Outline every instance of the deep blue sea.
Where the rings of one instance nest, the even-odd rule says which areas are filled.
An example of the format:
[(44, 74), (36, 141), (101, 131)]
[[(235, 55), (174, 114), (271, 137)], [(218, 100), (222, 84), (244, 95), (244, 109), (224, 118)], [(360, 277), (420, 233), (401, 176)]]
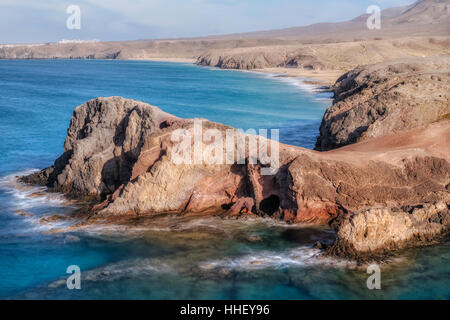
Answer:
[[(333, 239), (332, 230), (283, 225), (264, 220), (229, 220), (209, 218), (191, 220), (162, 218), (149, 226), (131, 231), (112, 227), (73, 232), (54, 232), (55, 228), (66, 226), (61, 222), (46, 223), (41, 219), (54, 214), (68, 215), (78, 208), (59, 195), (46, 193), (46, 189), (21, 185), (13, 178), (31, 170), (47, 167), (62, 153), (64, 140), (74, 107), (98, 96), (121, 96), (147, 102), (175, 115), (187, 118), (198, 117), (224, 123), (242, 129), (279, 128), (281, 142), (310, 148), (314, 146), (321, 118), (330, 101), (325, 95), (319, 95), (307, 90), (300, 80), (246, 72), (218, 70), (179, 63), (132, 61), (75, 60), (18, 61), (0, 60), (0, 299), (353, 299), (450, 299), (450, 247), (443, 245), (407, 251), (395, 261), (381, 267), (381, 290), (369, 290), (366, 285), (367, 271), (347, 261), (321, 257), (312, 244), (319, 239)], [(79, 265), (82, 275), (81, 290), (69, 290), (66, 285), (68, 265)]]

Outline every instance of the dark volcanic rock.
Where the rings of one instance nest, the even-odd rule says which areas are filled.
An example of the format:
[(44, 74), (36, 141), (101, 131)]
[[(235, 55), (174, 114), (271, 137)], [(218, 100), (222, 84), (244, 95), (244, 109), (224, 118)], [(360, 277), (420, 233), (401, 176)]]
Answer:
[(49, 186), (52, 190), (70, 194), (98, 198), (111, 193), (130, 179), (133, 166), (137, 159), (144, 142), (144, 138), (158, 130), (161, 122), (176, 119), (176, 118), (144, 103), (117, 97), (94, 99), (81, 106), (75, 108), (64, 145), (64, 152), (55, 162), (53, 166), (31, 175), (21, 178), (23, 182)]

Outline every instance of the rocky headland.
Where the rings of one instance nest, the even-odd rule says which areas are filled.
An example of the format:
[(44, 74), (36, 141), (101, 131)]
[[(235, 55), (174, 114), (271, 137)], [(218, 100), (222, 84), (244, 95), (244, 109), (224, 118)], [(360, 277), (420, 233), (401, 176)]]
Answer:
[[(261, 216), (293, 223), (330, 224), (337, 228), (337, 240), (327, 251), (334, 254), (363, 257), (416, 244), (431, 243), (447, 232), (449, 223), (450, 184), (450, 121), (444, 118), (414, 129), (400, 128), (398, 133), (369, 138), (365, 141), (327, 152), (321, 152), (280, 144), (260, 138), (258, 148), (269, 145), (271, 151), (275, 143), (279, 150), (279, 169), (272, 175), (262, 175), (260, 171), (268, 166), (259, 162), (251, 164), (249, 150), (245, 150), (244, 161), (235, 157), (230, 165), (223, 157), (223, 164), (180, 164), (173, 160), (180, 143), (173, 139), (174, 133), (181, 129), (195, 136), (195, 120), (178, 118), (148, 104), (118, 97), (93, 99), (75, 109), (64, 145), (64, 152), (51, 167), (22, 178), (22, 182), (45, 185), (52, 191), (61, 192), (78, 199), (90, 199), (91, 204), (84, 217), (91, 223), (127, 218), (163, 215), (217, 215), (234, 217)], [(237, 150), (237, 139), (247, 140), (253, 137), (221, 124), (201, 120), (203, 130), (214, 129), (224, 135), (231, 130), (235, 135), (232, 149)], [(214, 141), (201, 137), (203, 156), (215, 150)], [(192, 141), (191, 156), (195, 157), (195, 147)]]
[[(381, 30), (367, 30), (365, 14), (348, 22), (318, 24), (309, 26), (236, 35), (217, 36), (192, 39), (0, 46), (0, 59), (72, 58), (91, 59), (187, 59), (200, 65), (231, 69), (265, 71), (322, 80), (334, 93), (333, 104), (324, 114), (315, 151), (259, 139), (259, 148), (267, 146), (279, 148), (279, 169), (272, 175), (261, 174), (268, 164), (252, 161), (248, 150), (239, 160), (237, 141), (249, 141), (253, 138), (224, 125), (201, 119), (203, 130), (213, 129), (224, 137), (230, 130), (234, 135), (232, 160), (217, 164), (177, 164), (173, 157), (181, 146), (173, 138), (177, 131), (195, 137), (195, 119), (180, 119), (146, 103), (115, 97), (94, 99), (76, 108), (69, 127), (63, 153), (51, 167), (19, 179), (23, 182), (42, 185), (78, 200), (89, 200), (89, 207), (81, 214), (86, 223), (111, 222), (137, 217), (208, 215), (235, 217), (260, 216), (292, 223), (329, 224), (336, 228), (336, 241), (325, 249), (329, 254), (364, 259), (379, 258), (408, 247), (439, 242), (448, 236), (450, 199), (450, 81), (449, 0), (421, 0), (409, 6), (384, 10)], [(195, 145), (192, 141), (190, 156), (203, 158), (219, 151), (214, 139), (201, 138), (201, 153), (194, 154)], [(226, 149), (219, 152), (225, 160)]]

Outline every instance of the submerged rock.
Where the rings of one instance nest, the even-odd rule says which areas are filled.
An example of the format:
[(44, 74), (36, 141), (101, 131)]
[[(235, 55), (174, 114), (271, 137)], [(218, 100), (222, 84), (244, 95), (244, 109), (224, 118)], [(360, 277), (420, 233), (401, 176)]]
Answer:
[(20, 210), (15, 210), (14, 212), (19, 215), (21, 216), (28, 217), (34, 216), (34, 214), (30, 212), (29, 212), (19, 209)]

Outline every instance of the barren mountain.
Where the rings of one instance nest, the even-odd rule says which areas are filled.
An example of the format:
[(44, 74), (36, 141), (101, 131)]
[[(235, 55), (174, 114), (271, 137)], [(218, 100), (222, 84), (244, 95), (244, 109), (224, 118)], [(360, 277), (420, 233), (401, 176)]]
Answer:
[(408, 6), (385, 9), (381, 13), (382, 25), (380, 30), (369, 30), (366, 26), (366, 22), (369, 15), (364, 14), (349, 21), (334, 23), (319, 23), (308, 26), (248, 33), (228, 35), (214, 38), (220, 39), (243, 38), (247, 39), (252, 38), (263, 38), (308, 39), (313, 42), (330, 41), (353, 41), (355, 37), (370, 39), (374, 37), (393, 38), (406, 35), (410, 36), (439, 35), (445, 36), (449, 34), (450, 30), (450, 2), (447, 0), (422, 0)]
[[(51, 43), (39, 45), (26, 45), (0, 46), (0, 59), (44, 59), (48, 58), (117, 59), (139, 59), (172, 58), (196, 59), (200, 56), (211, 55), (221, 51), (223, 57), (234, 53), (226, 50), (243, 49), (257, 53), (267, 49), (267, 53), (259, 59), (265, 59), (265, 55), (280, 54), (298, 49), (303, 49), (305, 45), (322, 44), (344, 42), (354, 42), (395, 39), (403, 37), (448, 37), (450, 29), (449, 5), (450, 0), (422, 0), (412, 5), (404, 7), (387, 9), (382, 12), (381, 30), (369, 30), (366, 25), (368, 15), (364, 14), (350, 21), (335, 23), (321, 23), (303, 27), (240, 34), (236, 34), (188, 39), (156, 40), (63, 44)], [(276, 68), (280, 59), (276, 58), (273, 63), (265, 64)], [(333, 51), (327, 54), (333, 64)], [(354, 50), (358, 51), (362, 49), (358, 46)], [(389, 52), (385, 51), (384, 55), (389, 56)], [(379, 50), (375, 43), (374, 50)]]

